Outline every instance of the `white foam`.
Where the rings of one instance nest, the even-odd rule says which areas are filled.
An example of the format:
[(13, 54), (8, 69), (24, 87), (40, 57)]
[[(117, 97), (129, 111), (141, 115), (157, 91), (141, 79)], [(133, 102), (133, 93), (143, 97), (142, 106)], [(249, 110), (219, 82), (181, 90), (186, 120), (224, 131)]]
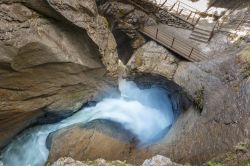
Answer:
[(124, 128), (128, 130), (136, 136), (139, 140), (141, 145), (147, 145), (158, 139), (160, 133), (168, 128), (173, 123), (174, 117), (171, 103), (167, 93), (161, 89), (156, 87), (153, 87), (149, 89), (142, 90), (137, 87), (135, 83), (122, 80), (120, 81), (119, 88), (121, 92), (121, 96), (116, 98), (106, 98), (97, 104), (96, 106), (85, 108), (72, 116), (56, 124), (39, 126), (27, 130), (12, 142), (1, 155), (2, 162), (7, 166), (15, 166), (20, 165), (25, 166), (29, 165), (34, 166), (43, 166), (48, 158), (49, 152), (46, 146), (46, 139), (50, 133), (67, 126), (78, 123), (86, 123), (92, 120), (99, 119), (107, 119), (122, 124)]

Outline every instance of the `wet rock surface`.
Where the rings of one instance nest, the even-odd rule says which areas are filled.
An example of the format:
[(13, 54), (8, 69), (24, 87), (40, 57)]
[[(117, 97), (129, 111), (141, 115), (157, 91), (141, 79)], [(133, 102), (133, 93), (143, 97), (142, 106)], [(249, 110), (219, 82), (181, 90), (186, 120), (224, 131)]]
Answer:
[[(97, 13), (97, 9), (95, 1), (82, 2), (78, 1), (69, 4), (65, 1), (50, 1), (50, 3), (38, 0), (34, 1), (0, 1), (1, 16), (0, 21), (0, 43), (1, 47), (0, 66), (0, 113), (1, 117), (0, 126), (0, 148), (8, 143), (10, 139), (23, 129), (31, 124), (36, 122), (38, 118), (46, 120), (46, 116), (51, 112), (56, 117), (64, 117), (69, 115), (78, 110), (83, 104), (96, 96), (97, 92), (108, 86), (109, 83), (104, 78), (108, 70), (111, 75), (115, 75), (117, 62), (116, 45), (114, 38), (107, 26), (104, 18)], [(77, 20), (78, 17), (87, 20)]]
[[(127, 66), (130, 74), (135, 72), (144, 72), (158, 74), (169, 79), (185, 89), (194, 105), (190, 108), (190, 101), (184, 102), (182, 108), (188, 110), (183, 112), (166, 137), (159, 142), (141, 151), (131, 148), (133, 144), (123, 142), (115, 135), (104, 133), (99, 131), (108, 130), (110, 126), (100, 125), (84, 128), (77, 126), (64, 129), (53, 134), (50, 139), (51, 154), (50, 161), (54, 161), (63, 156), (71, 156), (80, 160), (87, 159), (106, 158), (112, 160), (120, 159), (141, 163), (147, 158), (159, 154), (170, 157), (173, 161), (183, 163), (190, 162), (198, 165), (218, 156), (234, 149), (234, 146), (250, 138), (249, 132), (250, 126), (250, 107), (249, 46), (243, 50), (242, 45), (220, 51), (216, 50), (211, 60), (198, 63), (187, 62), (179, 59), (164, 48), (153, 42), (149, 42), (143, 45), (147, 41), (138, 33), (139, 24), (153, 25), (156, 23), (153, 17), (129, 4), (118, 2), (106, 2), (97, 7), (94, 0), (68, 2), (55, 0), (47, 1), (38, 0), (34, 1), (20, 0), (0, 0), (0, 7), (0, 136), (0, 148), (6, 145), (14, 136), (25, 128), (38, 121), (42, 123), (51, 122), (58, 118), (70, 115), (81, 108), (83, 104), (94, 98), (100, 90), (106, 89), (111, 84), (106, 75), (117, 76), (118, 57), (116, 47), (118, 42), (118, 48), (124, 41), (129, 42), (132, 58), (126, 56), (125, 61), (130, 60)], [(145, 162), (159, 164), (171, 161), (162, 157), (157, 157)], [(241, 150), (236, 156), (244, 163), (249, 153)], [(148, 86), (147, 78), (157, 81), (149, 77), (138, 77), (138, 81)], [(127, 38), (123, 40), (113, 37), (117, 34), (123, 33)], [(56, 116), (51, 120), (45, 116)], [(104, 14), (107, 18), (100, 16), (98, 12)], [(173, 25), (171, 20), (165, 22)], [(99, 149), (100, 144), (106, 145)], [(70, 164), (75, 162), (69, 159)], [(91, 138), (94, 132), (95, 137)], [(126, 21), (116, 21), (121, 19)]]
[[(107, 160), (118, 160), (116, 159), (131, 161), (136, 157), (132, 155), (135, 150), (136, 142), (136, 137), (131, 133), (125, 129), (124, 129), (122, 125), (108, 120), (94, 120), (94, 121), (81, 125), (81, 124), (60, 130), (51, 134), (50, 135), (47, 140), (47, 144), (50, 148), (49, 161), (52, 163), (62, 156), (69, 156), (75, 159), (80, 160), (88, 160), (86, 159), (94, 160), (98, 158), (103, 158)], [(66, 145), (65, 142), (69, 142)]]
[(131, 70), (138, 71), (136, 72), (155, 73), (159, 74), (170, 80), (174, 78), (173, 77), (177, 69), (179, 59), (174, 56), (173, 54), (163, 47), (152, 41), (150, 41), (135, 51), (128, 63), (127, 66)]
[[(167, 137), (155, 145), (152, 145), (149, 149), (154, 152), (156, 151), (160, 154), (169, 157), (175, 161), (183, 163), (187, 162), (200, 164), (210, 159), (214, 156), (221, 154), (232, 149), (234, 145), (250, 137), (249, 132), (249, 112), (250, 104), (247, 100), (249, 97), (248, 89), (249, 83), (249, 77), (244, 77), (241, 72), (247, 69), (242, 67), (242, 62), (237, 61), (237, 51), (228, 54), (227, 56), (225, 51), (223, 57), (198, 63), (185, 62), (181, 61), (177, 62), (177, 68), (173, 74), (173, 81), (182, 87), (193, 98), (194, 107), (189, 109), (188, 113), (183, 113), (187, 118), (179, 118)], [(142, 63), (145, 71), (164, 75), (165, 73), (161, 71), (156, 71), (149, 66), (145, 65)], [(133, 66), (137, 66), (136, 61), (131, 61)], [(132, 59), (136, 58), (137, 54), (135, 54)], [(161, 62), (156, 61), (155, 65)], [(165, 71), (170, 71), (167, 67)], [(128, 69), (130, 68), (131, 64), (129, 64)], [(190, 124), (189, 128), (186, 124)], [(185, 127), (185, 130), (180, 129)]]

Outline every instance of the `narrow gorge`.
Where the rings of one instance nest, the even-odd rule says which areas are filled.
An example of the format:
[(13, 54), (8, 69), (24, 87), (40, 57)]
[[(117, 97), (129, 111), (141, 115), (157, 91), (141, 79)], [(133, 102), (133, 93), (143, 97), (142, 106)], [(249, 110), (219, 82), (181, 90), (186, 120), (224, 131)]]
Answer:
[[(202, 165), (209, 166), (231, 165), (248, 166), (250, 162), (250, 50), (250, 26), (248, 22), (250, 18), (250, 10), (245, 1), (240, 5), (234, 2), (223, 4), (216, 1), (208, 1), (208, 9), (216, 10), (211, 15), (210, 10), (185, 15), (185, 8), (181, 8), (184, 2), (137, 0), (71, 0), (0, 0), (0, 166), (86, 166), (90, 165), (109, 166), (137, 165), (148, 166)], [(146, 27), (157, 28), (155, 37), (145, 32)], [(202, 24), (213, 25), (212, 32), (202, 29)], [(197, 40), (205, 39), (208, 32), (211, 36), (206, 43)], [(230, 12), (228, 21), (223, 18)], [(170, 42), (165, 38), (169, 36), (173, 38)], [(218, 23), (222, 19), (225, 27)], [(238, 22), (240, 17), (247, 21)], [(191, 51), (185, 54), (190, 46)], [(231, 27), (237, 26), (236, 30)], [(191, 39), (195, 36), (200, 38)], [(216, 24), (211, 23), (212, 19)], [(189, 2), (194, 4), (199, 2)]]

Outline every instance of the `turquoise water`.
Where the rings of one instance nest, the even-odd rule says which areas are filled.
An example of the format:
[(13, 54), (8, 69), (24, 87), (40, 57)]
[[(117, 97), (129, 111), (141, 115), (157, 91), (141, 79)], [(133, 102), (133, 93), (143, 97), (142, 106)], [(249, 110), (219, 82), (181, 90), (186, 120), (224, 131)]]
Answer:
[(167, 93), (163, 89), (155, 87), (148, 89), (140, 90), (134, 82), (122, 80), (119, 84), (120, 96), (115, 98), (107, 97), (94, 106), (85, 108), (76, 113), (72, 116), (65, 119), (58, 123), (33, 127), (34, 128), (27, 129), (10, 143), (0, 156), (0, 160), (4, 166), (42, 166), (46, 163), (49, 153), (49, 151), (46, 146), (46, 139), (50, 133), (68, 126), (79, 123), (86, 123), (96, 119), (105, 119), (120, 123), (126, 129), (133, 133), (139, 139), (139, 144), (145, 146), (162, 137), (162, 132), (171, 126), (174, 120), (172, 105)]

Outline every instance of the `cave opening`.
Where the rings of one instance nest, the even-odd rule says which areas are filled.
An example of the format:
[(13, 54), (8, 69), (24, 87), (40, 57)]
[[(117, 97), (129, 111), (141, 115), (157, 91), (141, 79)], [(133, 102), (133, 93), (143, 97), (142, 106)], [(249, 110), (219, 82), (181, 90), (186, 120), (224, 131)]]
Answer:
[(114, 36), (117, 43), (117, 48), (119, 59), (124, 63), (122, 64), (127, 64), (132, 55), (134, 51), (134, 50), (131, 45), (131, 43), (132, 39), (127, 36), (123, 31), (119, 30), (113, 30), (112, 32)]

